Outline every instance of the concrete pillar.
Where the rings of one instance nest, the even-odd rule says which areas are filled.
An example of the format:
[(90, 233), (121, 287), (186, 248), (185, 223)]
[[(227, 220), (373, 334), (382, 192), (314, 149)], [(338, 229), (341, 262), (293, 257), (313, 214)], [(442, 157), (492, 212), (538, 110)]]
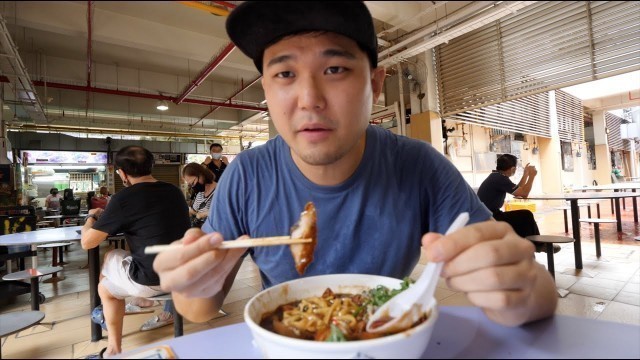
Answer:
[(549, 94), (549, 106), (551, 125), (551, 138), (538, 138), (540, 165), (539, 174), (541, 174), (542, 186), (543, 193), (559, 193), (563, 191), (562, 182), (562, 164), (560, 142), (558, 132), (558, 124), (555, 99), (555, 94), (552, 90)]
[(608, 147), (608, 143), (606, 130), (605, 111), (599, 110), (601, 111), (596, 111), (592, 114), (594, 139), (596, 158), (596, 169), (594, 177), (598, 184), (608, 184), (612, 183), (611, 176), (611, 168), (610, 151)]

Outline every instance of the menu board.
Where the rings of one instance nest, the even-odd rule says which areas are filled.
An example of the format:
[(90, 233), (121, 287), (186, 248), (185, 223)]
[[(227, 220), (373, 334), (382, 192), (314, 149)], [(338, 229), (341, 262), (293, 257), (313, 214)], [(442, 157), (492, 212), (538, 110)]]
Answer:
[(30, 150), (28, 151), (23, 151), (22, 155), (28, 164), (107, 164), (107, 153), (101, 152), (77, 152), (55, 151), (40, 151)]

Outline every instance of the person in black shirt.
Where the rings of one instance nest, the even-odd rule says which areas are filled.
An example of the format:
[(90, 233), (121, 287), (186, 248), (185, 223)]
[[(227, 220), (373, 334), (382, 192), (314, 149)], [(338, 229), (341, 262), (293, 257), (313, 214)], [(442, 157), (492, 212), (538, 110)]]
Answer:
[(212, 155), (207, 157), (202, 164), (212, 171), (216, 177), (218, 182), (229, 163), (227, 157), (222, 155), (223, 147), (219, 143), (214, 143), (210, 145), (210, 154)]
[[(510, 154), (503, 154), (497, 160), (496, 170), (489, 175), (483, 182), (479, 188), (477, 194), (479, 198), (493, 214), (494, 220), (508, 222), (518, 235), (525, 238), (530, 235), (540, 235), (539, 229), (532, 212), (526, 209), (503, 212), (500, 209), (503, 205), (507, 193), (520, 197), (526, 198), (530, 193), (537, 171), (534, 166), (527, 164), (524, 169), (524, 174), (520, 181), (516, 186), (509, 178), (516, 173), (517, 158)], [(544, 251), (544, 245), (534, 242), (537, 252)], [(554, 252), (560, 251), (559, 245), (554, 245)]]
[(112, 196), (109, 205), (106, 209), (91, 209), (82, 230), (81, 244), (84, 250), (99, 246), (111, 234), (124, 233), (130, 252), (120, 249), (112, 250), (105, 255), (98, 291), (103, 304), (105, 321), (108, 329), (108, 344), (105, 355), (114, 355), (121, 352), (123, 320), (125, 312), (125, 297), (150, 297), (165, 293), (160, 288), (160, 280), (152, 266), (155, 256), (144, 254), (144, 248), (151, 245), (169, 244), (175, 240), (181, 238), (190, 225), (188, 208), (181, 190), (174, 185), (156, 180), (151, 174), (153, 163), (153, 155), (145, 148), (138, 146), (128, 146), (117, 152), (115, 159), (118, 174), (125, 185), (124, 189)]

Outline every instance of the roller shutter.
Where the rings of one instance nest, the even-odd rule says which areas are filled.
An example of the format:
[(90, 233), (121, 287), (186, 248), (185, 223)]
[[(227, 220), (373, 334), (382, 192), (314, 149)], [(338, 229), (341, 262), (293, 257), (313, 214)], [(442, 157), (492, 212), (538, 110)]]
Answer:
[(538, 2), (523, 9), (516, 14), (508, 16), (436, 47), (435, 52), (441, 111), (443, 117), (469, 110), (612, 76), (640, 69), (640, 1), (614, 2), (563, 1), (559, 2)]

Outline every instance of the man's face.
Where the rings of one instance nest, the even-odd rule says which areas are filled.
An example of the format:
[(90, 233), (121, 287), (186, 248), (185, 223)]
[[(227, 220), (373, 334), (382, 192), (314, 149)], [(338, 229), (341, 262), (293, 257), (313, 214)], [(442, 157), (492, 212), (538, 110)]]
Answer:
[(342, 159), (358, 161), (364, 148), (364, 135), (370, 116), (373, 101), (378, 100), (384, 79), (384, 68), (372, 70), (366, 54), (349, 38), (333, 33), (311, 33), (286, 38), (267, 48), (263, 57), (263, 85), (271, 118), (278, 132), (291, 148), (294, 161), (316, 166), (333, 164)]
[(222, 148), (217, 146), (213, 146), (210, 151), (212, 158), (216, 159), (216, 160), (221, 158), (222, 156)]

